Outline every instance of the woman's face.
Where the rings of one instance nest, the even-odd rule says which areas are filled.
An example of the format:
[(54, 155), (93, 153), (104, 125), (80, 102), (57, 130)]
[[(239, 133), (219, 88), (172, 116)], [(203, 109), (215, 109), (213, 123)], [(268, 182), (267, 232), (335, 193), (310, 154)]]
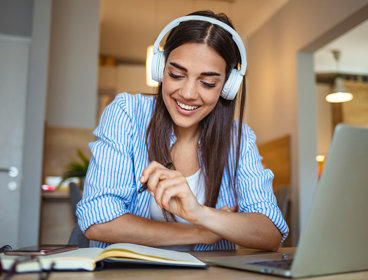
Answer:
[(166, 60), (162, 89), (163, 100), (176, 128), (196, 128), (201, 120), (205, 118), (213, 109), (217, 103), (225, 81), (225, 76), (226, 62), (214, 49), (205, 44), (193, 43), (185, 43), (172, 51)]

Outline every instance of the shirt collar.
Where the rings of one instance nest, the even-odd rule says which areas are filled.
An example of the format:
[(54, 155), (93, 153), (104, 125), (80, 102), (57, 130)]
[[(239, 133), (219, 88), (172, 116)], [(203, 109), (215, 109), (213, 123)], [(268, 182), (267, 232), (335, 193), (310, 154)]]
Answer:
[(177, 138), (175, 134), (173, 126), (172, 125), (170, 136), (170, 150), (175, 142), (176, 142)]

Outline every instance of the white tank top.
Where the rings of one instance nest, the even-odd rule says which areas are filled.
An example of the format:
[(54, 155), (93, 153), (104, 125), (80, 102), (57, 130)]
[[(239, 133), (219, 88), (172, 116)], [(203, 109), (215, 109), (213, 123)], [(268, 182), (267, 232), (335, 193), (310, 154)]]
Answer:
[[(197, 199), (198, 203), (202, 205), (204, 204), (205, 194), (205, 184), (204, 177), (202, 173), (199, 169), (196, 173), (186, 178), (189, 186), (192, 192)], [(166, 221), (161, 208), (159, 208), (154, 198), (151, 196), (149, 209), (150, 209), (151, 220), (162, 221)], [(176, 245), (178, 246), (173, 246), (161, 247), (163, 248), (181, 251), (189, 251), (194, 249), (194, 245)], [(189, 222), (177, 216), (175, 216), (177, 222), (180, 223), (189, 223)], [(168, 215), (169, 221), (171, 221), (171, 217)]]

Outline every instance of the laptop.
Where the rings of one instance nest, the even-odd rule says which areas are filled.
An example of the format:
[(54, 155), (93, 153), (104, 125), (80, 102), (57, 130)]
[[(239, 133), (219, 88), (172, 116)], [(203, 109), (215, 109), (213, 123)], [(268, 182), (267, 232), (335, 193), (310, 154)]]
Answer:
[(270, 253), (256, 255), (206, 258), (205, 262), (221, 266), (293, 278), (367, 270), (368, 270), (368, 127), (357, 127), (339, 124), (336, 128), (312, 205), (306, 225), (300, 237), (299, 244), (294, 254)]

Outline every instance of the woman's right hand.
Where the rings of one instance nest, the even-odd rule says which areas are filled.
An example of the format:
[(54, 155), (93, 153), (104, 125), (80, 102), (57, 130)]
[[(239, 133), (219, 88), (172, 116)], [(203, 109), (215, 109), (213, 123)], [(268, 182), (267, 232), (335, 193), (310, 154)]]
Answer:
[(196, 198), (192, 192), (185, 177), (184, 177), (182, 173), (176, 170), (171, 170), (166, 168), (158, 162), (152, 161), (143, 171), (140, 180), (141, 184), (147, 183), (148, 190), (155, 200), (158, 206), (165, 209), (171, 213), (184, 219), (191, 223), (195, 223), (203, 206), (199, 204)]

